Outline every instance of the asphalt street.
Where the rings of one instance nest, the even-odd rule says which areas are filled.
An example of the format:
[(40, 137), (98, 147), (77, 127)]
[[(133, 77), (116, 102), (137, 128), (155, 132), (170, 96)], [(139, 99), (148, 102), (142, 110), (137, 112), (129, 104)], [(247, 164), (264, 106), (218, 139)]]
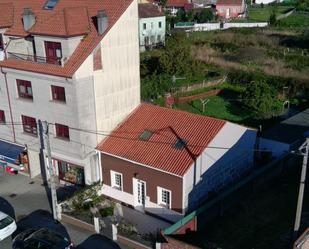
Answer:
[[(99, 234), (94, 234), (71, 225), (66, 224), (56, 223), (53, 221), (46, 188), (42, 184), (41, 178), (31, 179), (25, 176), (19, 175), (0, 174), (0, 211), (7, 213), (16, 219), (18, 230), (16, 233), (25, 229), (35, 227), (47, 227), (58, 232), (65, 235), (72, 240), (78, 249), (119, 249), (120, 247), (115, 243), (109, 239)], [(12, 238), (14, 235), (0, 242), (0, 249), (12, 249)]]

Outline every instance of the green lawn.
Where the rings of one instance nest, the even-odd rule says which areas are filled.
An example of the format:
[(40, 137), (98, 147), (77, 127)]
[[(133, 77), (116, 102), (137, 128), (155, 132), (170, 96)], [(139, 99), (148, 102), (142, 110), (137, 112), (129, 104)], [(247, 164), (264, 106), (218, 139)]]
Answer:
[(249, 20), (252, 21), (261, 21), (265, 22), (269, 21), (269, 18), (273, 10), (275, 10), (277, 14), (277, 16), (282, 14), (291, 9), (291, 6), (264, 6), (264, 8), (258, 7), (250, 7), (248, 8), (249, 14)]
[(293, 13), (293, 14), (279, 21), (278, 26), (278, 27), (283, 28), (305, 28), (309, 27), (309, 14), (307, 14)]

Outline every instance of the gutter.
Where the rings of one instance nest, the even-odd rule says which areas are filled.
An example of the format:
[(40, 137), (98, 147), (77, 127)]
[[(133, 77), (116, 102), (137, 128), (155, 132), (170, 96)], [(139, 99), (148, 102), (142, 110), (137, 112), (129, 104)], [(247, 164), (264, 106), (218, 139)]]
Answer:
[(1, 72), (4, 76), (6, 88), (8, 101), (10, 114), (11, 121), (13, 134), (13, 140), (15, 144), (16, 142), (16, 137), (14, 123), (13, 121), (12, 110), (11, 104), (9, 91), (7, 77), (7, 73), (3, 71), (3, 67), (1, 65), (0, 69), (1, 67)]

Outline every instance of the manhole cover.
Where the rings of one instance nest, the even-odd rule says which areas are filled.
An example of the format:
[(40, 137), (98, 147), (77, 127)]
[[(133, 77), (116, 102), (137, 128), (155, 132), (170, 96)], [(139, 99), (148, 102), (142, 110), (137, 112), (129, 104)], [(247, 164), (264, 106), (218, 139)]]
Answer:
[(29, 184), (34, 184), (34, 181), (30, 181), (32, 182), (29, 182)]
[(10, 195), (8, 196), (12, 198), (13, 198), (17, 196), (18, 195), (14, 193)]

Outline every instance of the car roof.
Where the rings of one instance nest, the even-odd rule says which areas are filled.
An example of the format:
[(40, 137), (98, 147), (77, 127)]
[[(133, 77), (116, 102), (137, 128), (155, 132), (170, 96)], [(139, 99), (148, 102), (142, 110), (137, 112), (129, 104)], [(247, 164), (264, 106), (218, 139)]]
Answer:
[(8, 215), (0, 211), (0, 220), (1, 220), (7, 217)]
[(29, 238), (42, 241), (50, 245), (54, 245), (55, 248), (59, 248), (59, 246), (64, 247), (69, 245), (70, 243), (68, 239), (60, 234), (50, 230), (46, 228), (43, 228), (38, 230), (29, 236)]

